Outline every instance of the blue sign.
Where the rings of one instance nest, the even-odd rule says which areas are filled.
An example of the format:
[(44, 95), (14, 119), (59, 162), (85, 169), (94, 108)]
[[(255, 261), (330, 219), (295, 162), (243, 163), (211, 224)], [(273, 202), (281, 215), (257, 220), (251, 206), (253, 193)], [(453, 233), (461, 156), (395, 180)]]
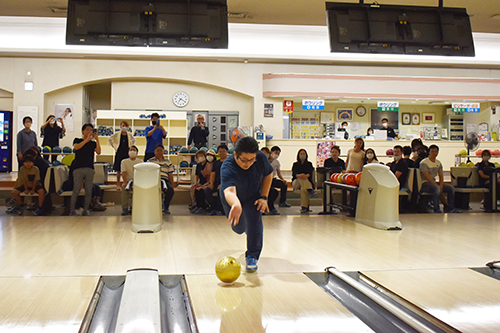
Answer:
[(323, 100), (302, 100), (302, 109), (305, 110), (325, 110), (325, 101)]

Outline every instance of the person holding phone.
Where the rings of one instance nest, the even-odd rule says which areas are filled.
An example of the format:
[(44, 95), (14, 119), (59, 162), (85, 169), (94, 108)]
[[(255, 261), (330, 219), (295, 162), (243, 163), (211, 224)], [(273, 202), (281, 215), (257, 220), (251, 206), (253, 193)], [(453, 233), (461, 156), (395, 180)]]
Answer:
[(188, 149), (191, 148), (191, 144), (194, 143), (194, 146), (199, 149), (202, 147), (206, 147), (207, 142), (207, 138), (209, 134), (209, 130), (204, 124), (205, 119), (203, 115), (199, 114), (197, 116), (197, 125), (191, 128), (188, 140)]
[[(53, 148), (59, 145), (59, 139), (62, 139), (64, 137), (66, 130), (63, 120), (59, 118), (57, 118), (53, 115), (49, 115), (46, 120), (46, 121), (41, 127), (41, 137), (43, 137), (42, 147), (47, 146)], [(53, 162), (57, 159), (57, 155), (51, 155), (51, 161)], [(44, 159), (48, 160), (49, 155), (44, 155)], [(60, 126), (58, 125), (58, 121), (62, 125)]]
[(163, 139), (167, 136), (167, 132), (164, 127), (160, 123), (159, 117), (160, 118), (159, 114), (155, 112), (151, 114), (151, 121), (152, 125), (147, 127), (146, 127), (145, 131), (146, 135), (146, 142), (147, 140), (144, 162), (155, 156), (155, 148), (159, 145), (163, 145)]
[(75, 138), (73, 142), (75, 153), (75, 158), (72, 164), (73, 172), (73, 190), (70, 205), (70, 216), (76, 216), (75, 208), (77, 199), (83, 183), (85, 184), (85, 192), (84, 211), (82, 212), (82, 216), (90, 216), (89, 208), (92, 197), (92, 189), (94, 174), (94, 153), (101, 154), (101, 148), (98, 138), (97, 140), (98, 135), (92, 124), (84, 124), (82, 127), (83, 138)]

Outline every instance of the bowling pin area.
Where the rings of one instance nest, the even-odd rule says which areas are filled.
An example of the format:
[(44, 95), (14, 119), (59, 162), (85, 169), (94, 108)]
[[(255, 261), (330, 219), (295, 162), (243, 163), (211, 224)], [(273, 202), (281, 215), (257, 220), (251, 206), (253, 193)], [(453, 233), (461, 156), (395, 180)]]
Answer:
[[(224, 216), (188, 216), (177, 213), (186, 207), (174, 207), (171, 215), (163, 217), (161, 231), (153, 233), (133, 233), (131, 216), (62, 217), (0, 216), (0, 333), (48, 332), (52, 333), (91, 332), (388, 332), (498, 332), (500, 328), (500, 265), (490, 263), (500, 259), (500, 215), (480, 213), (446, 214), (403, 214), (399, 216), (403, 230), (382, 230), (360, 223), (345, 215), (294, 215), (264, 216), (264, 246), (257, 273), (245, 273), (244, 267), (245, 236), (234, 234)], [(233, 284), (222, 283), (215, 274), (215, 264), (226, 255), (236, 258), (242, 265), (241, 274)]]

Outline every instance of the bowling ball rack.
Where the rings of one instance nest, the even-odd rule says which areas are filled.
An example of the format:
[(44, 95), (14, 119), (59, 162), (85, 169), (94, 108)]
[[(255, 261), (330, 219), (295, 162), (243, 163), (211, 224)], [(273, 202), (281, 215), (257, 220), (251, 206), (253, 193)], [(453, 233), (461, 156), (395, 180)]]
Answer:
[[(355, 217), (359, 187), (357, 186), (350, 185), (328, 181), (324, 181), (323, 200), (323, 211), (319, 214), (333, 214), (332, 207), (341, 210), (345, 210), (349, 212), (350, 216)], [(330, 194), (332, 188), (336, 189), (340, 189), (342, 196), (341, 203), (333, 202), (333, 195), (329, 195), (329, 199), (326, 194)], [(348, 191), (350, 194), (350, 202), (348, 202)]]

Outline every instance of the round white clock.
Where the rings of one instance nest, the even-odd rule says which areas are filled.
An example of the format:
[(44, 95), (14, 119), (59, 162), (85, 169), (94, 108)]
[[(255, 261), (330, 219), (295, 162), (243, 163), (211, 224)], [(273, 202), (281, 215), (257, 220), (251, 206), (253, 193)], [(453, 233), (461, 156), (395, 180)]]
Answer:
[(174, 105), (178, 107), (185, 107), (189, 102), (189, 96), (186, 92), (180, 91), (174, 94), (172, 98)]
[(356, 109), (356, 114), (361, 117), (363, 117), (366, 113), (366, 108), (363, 106), (358, 106)]

